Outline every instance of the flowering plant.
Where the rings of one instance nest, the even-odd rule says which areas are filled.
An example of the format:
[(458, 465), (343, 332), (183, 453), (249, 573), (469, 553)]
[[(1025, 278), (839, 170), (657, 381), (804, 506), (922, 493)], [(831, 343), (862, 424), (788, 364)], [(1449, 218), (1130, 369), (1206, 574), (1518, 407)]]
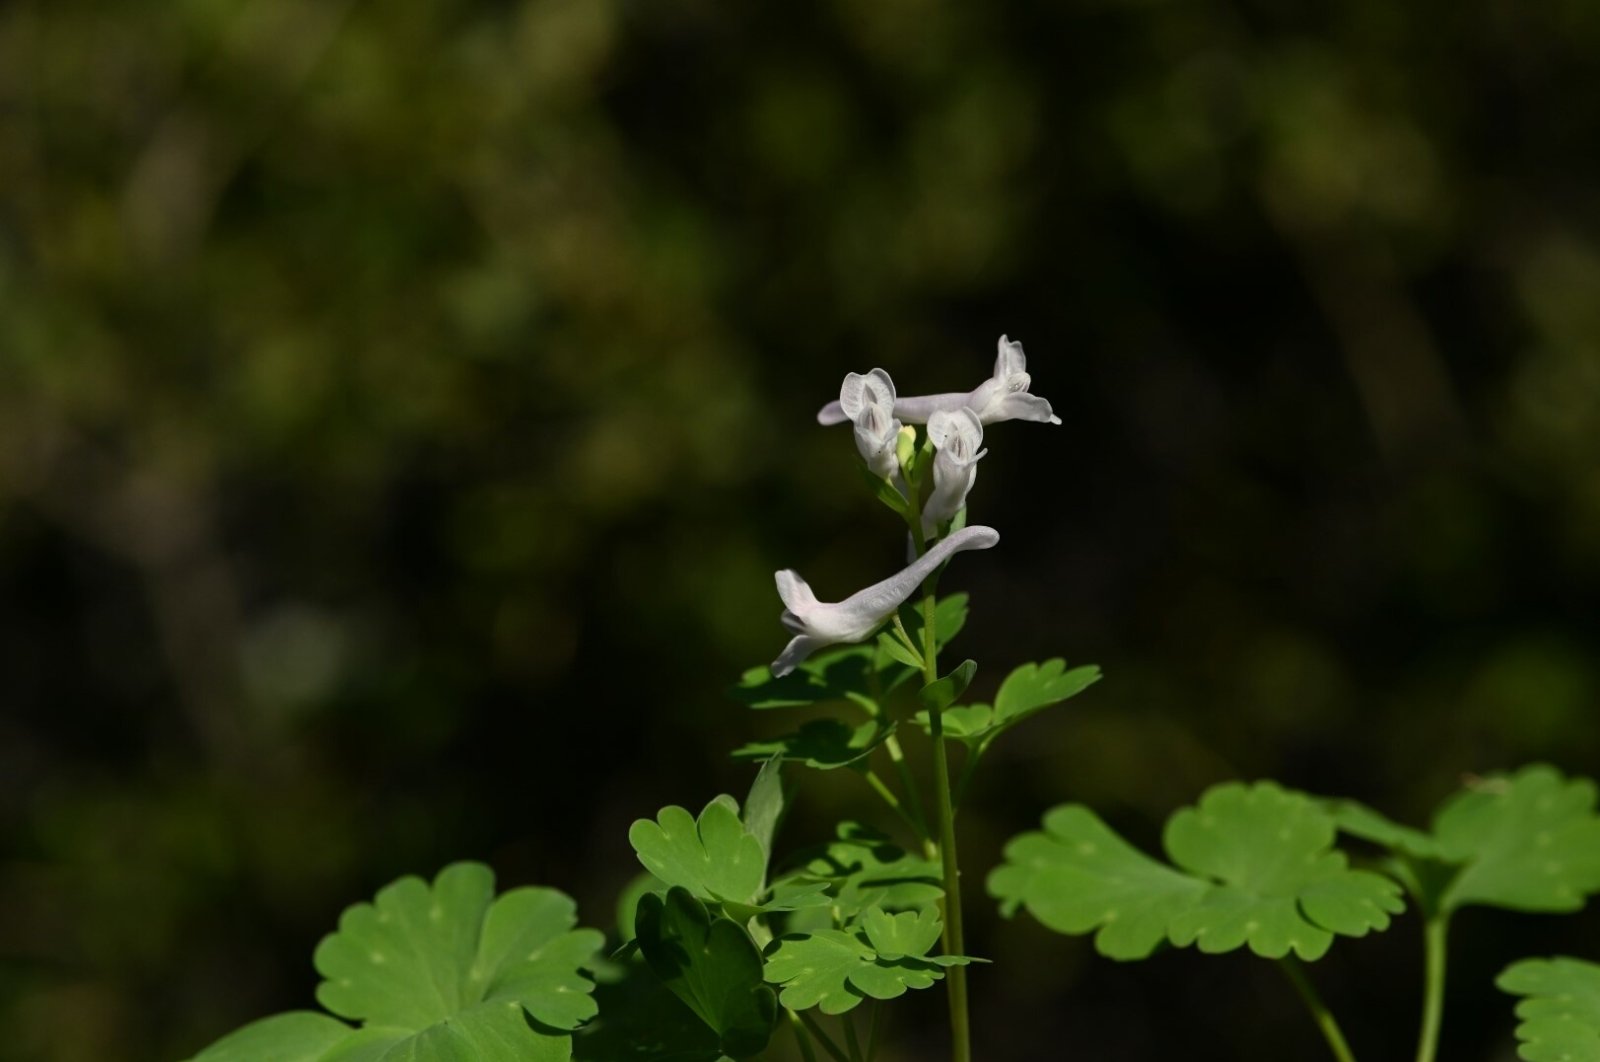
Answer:
[[(968, 949), (955, 815), (986, 752), (1006, 731), (1092, 687), (1101, 672), (1055, 659), (1014, 665), (983, 703), (967, 699), (979, 667), (972, 659), (941, 671), (940, 659), (967, 619), (966, 595), (937, 593), (954, 554), (996, 547), (998, 531), (966, 521), (988, 428), (1010, 419), (1060, 425), (1047, 400), (1033, 394), (1021, 345), (1001, 337), (993, 374), (970, 391), (901, 398), (885, 370), (849, 374), (819, 422), (850, 425), (866, 483), (903, 524), (912, 555), (902, 570), (834, 602), (823, 602), (793, 569), (775, 573), (789, 640), (770, 665), (746, 671), (732, 692), (753, 710), (820, 709), (791, 733), (734, 750), (760, 766), (745, 800), (718, 794), (697, 814), (674, 804), (634, 823), (627, 836), (644, 871), (623, 897), (614, 940), (578, 925), (575, 903), (553, 888), (517, 888), (495, 895), (493, 872), (479, 863), (452, 864), (430, 883), (408, 876), (349, 909), (314, 954), (323, 1012), (292, 1012), (253, 1023), (199, 1052), (193, 1062), (563, 1062), (570, 1059), (744, 1060), (780, 1050), (782, 1028), (803, 1060), (872, 1061), (887, 1035), (882, 1003), (943, 983), (948, 999), (950, 1058), (972, 1059)], [(1421, 922), (1423, 986), (1416, 1062), (1435, 1062), (1443, 1013), (1448, 930), (1455, 911), (1474, 905), (1547, 913), (1575, 912), (1600, 888), (1600, 824), (1594, 783), (1538, 765), (1473, 780), (1441, 806), (1428, 831), (1400, 824), (1357, 802), (1307, 794), (1267, 781), (1215, 785), (1165, 823), (1163, 862), (1127, 843), (1088, 807), (1066, 803), (1045, 813), (1041, 829), (1012, 839), (986, 887), (1006, 915), (1025, 911), (1054, 933), (1092, 936), (1100, 955), (1127, 962), (1179, 947), (1214, 954), (1243, 950), (1279, 963), (1335, 1058), (1350, 1062), (1356, 1054), (1306, 971), (1341, 939), (1387, 930), (1409, 907)], [(1499, 985), (1519, 997), (1521, 1056), (1529, 1061), (1600, 1059), (1600, 965), (1564, 958), (1524, 960), (1505, 970)], [(890, 830), (845, 821), (828, 842), (783, 859), (775, 846), (795, 774), (858, 775), (891, 816)]]

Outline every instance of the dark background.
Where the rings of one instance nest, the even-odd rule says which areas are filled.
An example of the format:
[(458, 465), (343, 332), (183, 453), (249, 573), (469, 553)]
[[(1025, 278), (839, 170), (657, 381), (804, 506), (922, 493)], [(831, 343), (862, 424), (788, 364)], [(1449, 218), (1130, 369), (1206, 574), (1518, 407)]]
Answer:
[[(1028, 921), (998, 922), (980, 887), (1003, 842), (1060, 800), (1086, 800), (1147, 847), (1165, 816), (1213, 781), (1243, 776), (1361, 797), (1415, 823), (1467, 773), (1546, 759), (1574, 773), (1600, 772), (1595, 641), (1600, 580), (1599, 20), (1582, 0), (1277, 5), (1261, 0), (1093, 0), (956, 6), (916, 0), (777, 5), (621, 0), (176, 0), (169, 4), (17, 0), (0, 8), (0, 1015), (15, 1058), (145, 1062), (183, 1057), (238, 1022), (312, 1001), (311, 949), (343, 908), (399, 874), (484, 858), (505, 882), (558, 884), (602, 927), (634, 865), (624, 834), (632, 818), (749, 784), (726, 751), (785, 722), (728, 701), (727, 682), (783, 645), (770, 573), (791, 564), (835, 598), (895, 568), (904, 539), (860, 487), (848, 433), (812, 421), (845, 372), (885, 366), (907, 392), (971, 388), (987, 373), (1000, 332), (1025, 342), (1035, 383), (1066, 423), (993, 426), (971, 506), (1004, 542), (956, 563), (945, 583), (975, 596), (961, 651), (981, 661), (980, 694), (1016, 663), (1056, 655), (1104, 666), (1106, 682), (1000, 744), (963, 820), (972, 922), (980, 1058), (1312, 1058), (1324, 1049), (1271, 963), (1182, 953), (1121, 967)], [(1462, 915), (1443, 1059), (1510, 1059), (1511, 1004), (1489, 982), (1509, 959), (1559, 950), (1600, 958), (1600, 920)], [(1340, 945), (1313, 970), (1363, 1058), (1409, 1058), (1420, 978), (1419, 926), (1409, 915), (1383, 937)], [(845, 774), (806, 777), (785, 841), (813, 842), (840, 816), (880, 816), (865, 785)], [(937, 1057), (941, 993), (899, 1005), (899, 1058)]]

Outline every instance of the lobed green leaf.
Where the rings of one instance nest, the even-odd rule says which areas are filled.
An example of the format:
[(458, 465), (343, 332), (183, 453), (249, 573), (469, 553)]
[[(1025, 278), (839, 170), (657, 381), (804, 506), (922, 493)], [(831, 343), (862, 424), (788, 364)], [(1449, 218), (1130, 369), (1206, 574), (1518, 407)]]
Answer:
[(1557, 957), (1548, 959), (1526, 959), (1510, 965), (1496, 980), (1497, 987), (1510, 994), (1525, 997), (1517, 1004), (1519, 1056), (1527, 1062), (1600, 1062), (1600, 965), (1572, 958)]

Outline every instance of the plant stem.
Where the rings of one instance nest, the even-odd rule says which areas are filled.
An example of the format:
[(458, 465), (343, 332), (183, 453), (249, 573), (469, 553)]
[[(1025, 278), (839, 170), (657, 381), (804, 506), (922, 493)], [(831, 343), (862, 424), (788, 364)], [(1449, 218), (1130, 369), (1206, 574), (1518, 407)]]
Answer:
[[(961, 897), (949, 765), (942, 729), (942, 709), (930, 705), (929, 717), (933, 754), (936, 811), (938, 818), (939, 847), (943, 871), (945, 948), (947, 954), (960, 955), (965, 953)], [(946, 970), (954, 1062), (971, 1062), (966, 972), (964, 966), (952, 966)], [(937, 681), (937, 646), (934, 627), (935, 602), (931, 577), (923, 598), (924, 675), (925, 685)]]
[(880, 1022), (882, 1007), (876, 999), (871, 1002), (871, 1015), (866, 1059), (871, 1062), (875, 1059), (879, 1048), (881, 1027)]
[(797, 1016), (806, 1029), (836, 1062), (850, 1062), (849, 1058), (844, 1052), (805, 1011), (797, 1012), (790, 1010), (791, 1017)]
[(1279, 960), (1279, 964), (1307, 1007), (1338, 1062), (1355, 1062), (1354, 1057), (1335, 1019), (1305, 975), (1299, 962), (1292, 955)]
[(791, 1023), (791, 1027), (804, 1062), (818, 1062), (809, 1036), (795, 1011), (786, 1008), (787, 1015)]
[(932, 836), (927, 824), (927, 819), (921, 797), (920, 790), (906, 760), (905, 756), (896, 736), (891, 733), (885, 740), (883, 745), (893, 764), (899, 777), (906, 796), (906, 803), (917, 828), (919, 837), (923, 839), (925, 845), (930, 842)]
[(912, 816), (900, 800), (881, 778), (868, 767), (860, 772), (871, 787), (900, 818), (906, 823), (918, 840), (926, 841), (928, 835), (925, 827)]
[(1418, 1062), (1435, 1062), (1443, 1010), (1449, 914), (1435, 913), (1429, 916), (1424, 924), (1425, 980), (1422, 1021), (1416, 1058)]
[(853, 1013), (848, 1012), (840, 1017), (845, 1035), (847, 1048), (852, 1062), (865, 1062), (854, 1025)]

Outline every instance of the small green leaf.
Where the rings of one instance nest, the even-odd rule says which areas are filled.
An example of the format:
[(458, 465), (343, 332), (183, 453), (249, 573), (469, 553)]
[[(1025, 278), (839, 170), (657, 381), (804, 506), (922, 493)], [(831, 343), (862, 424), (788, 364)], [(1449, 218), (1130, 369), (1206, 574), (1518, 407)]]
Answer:
[[(431, 888), (418, 877), (406, 877), (379, 891), (373, 903), (356, 904), (344, 912), (337, 932), (325, 938), (315, 951), (314, 966), (326, 978), (317, 989), (318, 1002), (340, 1016), (406, 1032), (417, 1032), (483, 1003), (506, 1001), (522, 1006), (540, 1023), (558, 1029), (572, 1029), (595, 1014), (590, 983), (579, 971), (601, 945), (604, 937), (592, 930), (571, 930), (576, 920), (574, 902), (554, 889), (516, 888), (493, 900), (493, 872), (479, 863), (456, 863), (441, 871)], [(485, 1028), (500, 1028), (499, 1019), (486, 1020)]]
[(774, 991), (764, 983), (761, 955), (743, 928), (728, 918), (711, 916), (704, 905), (685, 888), (674, 886), (665, 897), (646, 895), (639, 903), (636, 933), (644, 959), (665, 985), (718, 1034), (722, 1051), (734, 1058), (752, 1057), (765, 1049), (777, 1016)]
[(884, 632), (879, 635), (876, 643), (879, 651), (893, 660), (919, 671), (922, 669), (922, 659), (918, 652), (904, 645), (896, 632)]
[[(599, 1017), (574, 1035), (574, 1059), (584, 1062), (721, 1062), (727, 1058), (721, 1050), (721, 1037), (704, 1022), (653, 973), (640, 954), (623, 963), (598, 963), (595, 994), (600, 1010)], [(636, 929), (630, 924), (625, 935), (632, 938)]]
[(774, 758), (801, 763), (814, 769), (828, 770), (853, 764), (868, 756), (893, 733), (893, 725), (884, 725), (874, 719), (854, 727), (836, 719), (816, 719), (802, 724), (798, 731), (775, 739), (754, 742), (734, 751), (732, 755), (738, 759)]
[(1515, 1007), (1520, 1022), (1516, 1030), (1520, 1057), (1527, 1062), (1600, 1062), (1600, 965), (1572, 958), (1558, 957), (1547, 959), (1526, 959), (1509, 966), (1496, 981), (1498, 987), (1509, 994), (1526, 997)]
[(1388, 848), (1398, 853), (1420, 859), (1439, 859), (1438, 845), (1426, 832), (1395, 822), (1373, 809), (1356, 801), (1339, 799), (1323, 801), (1323, 806), (1334, 818), (1339, 829), (1353, 836)]
[(863, 914), (861, 924), (868, 941), (881, 959), (923, 958), (941, 936), (942, 924), (937, 910), (930, 908), (893, 914), (874, 907)]
[(906, 499), (894, 485), (869, 469), (865, 463), (858, 461), (856, 466), (864, 481), (877, 499), (897, 514), (904, 516), (908, 510), (908, 503)]
[(200, 1052), (191, 1062), (320, 1062), (336, 1047), (348, 1040), (354, 1032), (350, 1026), (322, 1013), (302, 1011), (281, 1014), (254, 1022), (234, 1031)]
[[(877, 712), (877, 704), (871, 695), (875, 673), (880, 692), (887, 692), (905, 680), (912, 673), (880, 659), (870, 645), (852, 645), (819, 653), (803, 662), (792, 673), (775, 679), (767, 665), (749, 669), (729, 691), (734, 700), (758, 710), (801, 706), (838, 701), (851, 701), (871, 712)], [(881, 673), (892, 667), (892, 673)]]
[(1472, 903), (1532, 912), (1566, 912), (1580, 910), (1588, 895), (1600, 890), (1600, 816), (1595, 815), (1596, 787), (1587, 779), (1568, 780), (1552, 767), (1534, 764), (1512, 775), (1488, 778), (1449, 801), (1434, 820), (1434, 833), (1441, 859), (1465, 865), (1442, 897), (1446, 911)]
[(990, 895), (1002, 901), (1002, 912), (1008, 916), (1023, 906), (1048, 928), (1071, 936), (1096, 931), (1095, 946), (1102, 955), (1119, 960), (1143, 959), (1165, 940), (1172, 915), (1197, 904), (1211, 886), (1153, 860), (1126, 843), (1089, 809), (1080, 805), (1066, 805), (1050, 810), (1044, 818), (1044, 832), (1020, 834), (1005, 847), (1005, 863), (992, 872), (987, 882)]
[[(969, 596), (964, 593), (956, 593), (937, 600), (935, 604), (934, 630), (936, 646), (941, 653), (963, 628), (967, 620)], [(914, 597), (900, 607), (898, 614), (914, 644), (923, 645), (923, 608), (920, 598)]]
[(991, 875), (988, 887), (1008, 914), (1023, 905), (1049, 927), (1068, 934), (1097, 931), (1097, 949), (1113, 958), (1143, 958), (1165, 938), (1176, 946), (1196, 945), (1203, 952), (1220, 953), (1246, 946), (1262, 957), (1281, 958), (1291, 951), (1310, 961), (1326, 953), (1334, 934), (1356, 936), (1388, 927), (1390, 916), (1403, 908), (1398, 884), (1379, 874), (1349, 869), (1344, 854), (1331, 848), (1336, 833), (1332, 818), (1307, 797), (1263, 783), (1219, 785), (1204, 793), (1197, 807), (1179, 810), (1166, 825), (1164, 847), (1184, 874), (1155, 862), (1125, 843), (1088, 809), (1071, 805), (1053, 810), (1045, 819), (1046, 832), (1021, 835), (1006, 847), (1006, 863)]
[(781, 777), (782, 756), (772, 754), (761, 766), (746, 798), (743, 815), (746, 831), (756, 838), (761, 847), (764, 865), (770, 865), (773, 842), (785, 808), (785, 799)]
[(1101, 679), (1100, 668), (1095, 665), (1081, 666), (1068, 671), (1063, 660), (1056, 657), (1041, 664), (1024, 664), (1013, 670), (1003, 682), (994, 699), (994, 717), (997, 727), (1004, 729), (1016, 724), (1045, 708), (1073, 697)]
[[(977, 743), (992, 731), (993, 711), (988, 704), (974, 704), (947, 708), (941, 715), (941, 731), (946, 740), (960, 741), (970, 746)], [(915, 713), (914, 720), (924, 731), (931, 733), (931, 723), (929, 713), (925, 710)]]
[(697, 820), (684, 808), (672, 805), (662, 809), (655, 822), (643, 818), (634, 822), (629, 832), (629, 840), (644, 867), (670, 886), (681, 886), (702, 899), (752, 904), (762, 891), (766, 860), (760, 841), (740, 821), (737, 802), (724, 794), (710, 801)]
[(977, 666), (975, 661), (968, 659), (943, 677), (927, 685), (920, 691), (919, 696), (926, 710), (930, 711), (947, 709), (965, 692), (976, 672)]
[(890, 911), (923, 909), (937, 903), (943, 896), (941, 869), (937, 863), (909, 853), (884, 835), (861, 824), (846, 822), (837, 827), (838, 840), (830, 843), (822, 853), (809, 860), (797, 879), (825, 883), (836, 919), (848, 923), (869, 908), (880, 907)]
[(842, 1014), (852, 1009), (865, 998), (894, 999), (909, 989), (927, 988), (944, 976), (940, 965), (924, 960), (908, 958), (889, 960), (879, 956), (860, 935), (842, 930), (826, 929), (807, 934), (790, 934), (779, 938), (769, 947), (765, 975), (767, 981), (783, 986), (779, 999), (783, 1006), (799, 1011), (819, 1006), (824, 1014)]

